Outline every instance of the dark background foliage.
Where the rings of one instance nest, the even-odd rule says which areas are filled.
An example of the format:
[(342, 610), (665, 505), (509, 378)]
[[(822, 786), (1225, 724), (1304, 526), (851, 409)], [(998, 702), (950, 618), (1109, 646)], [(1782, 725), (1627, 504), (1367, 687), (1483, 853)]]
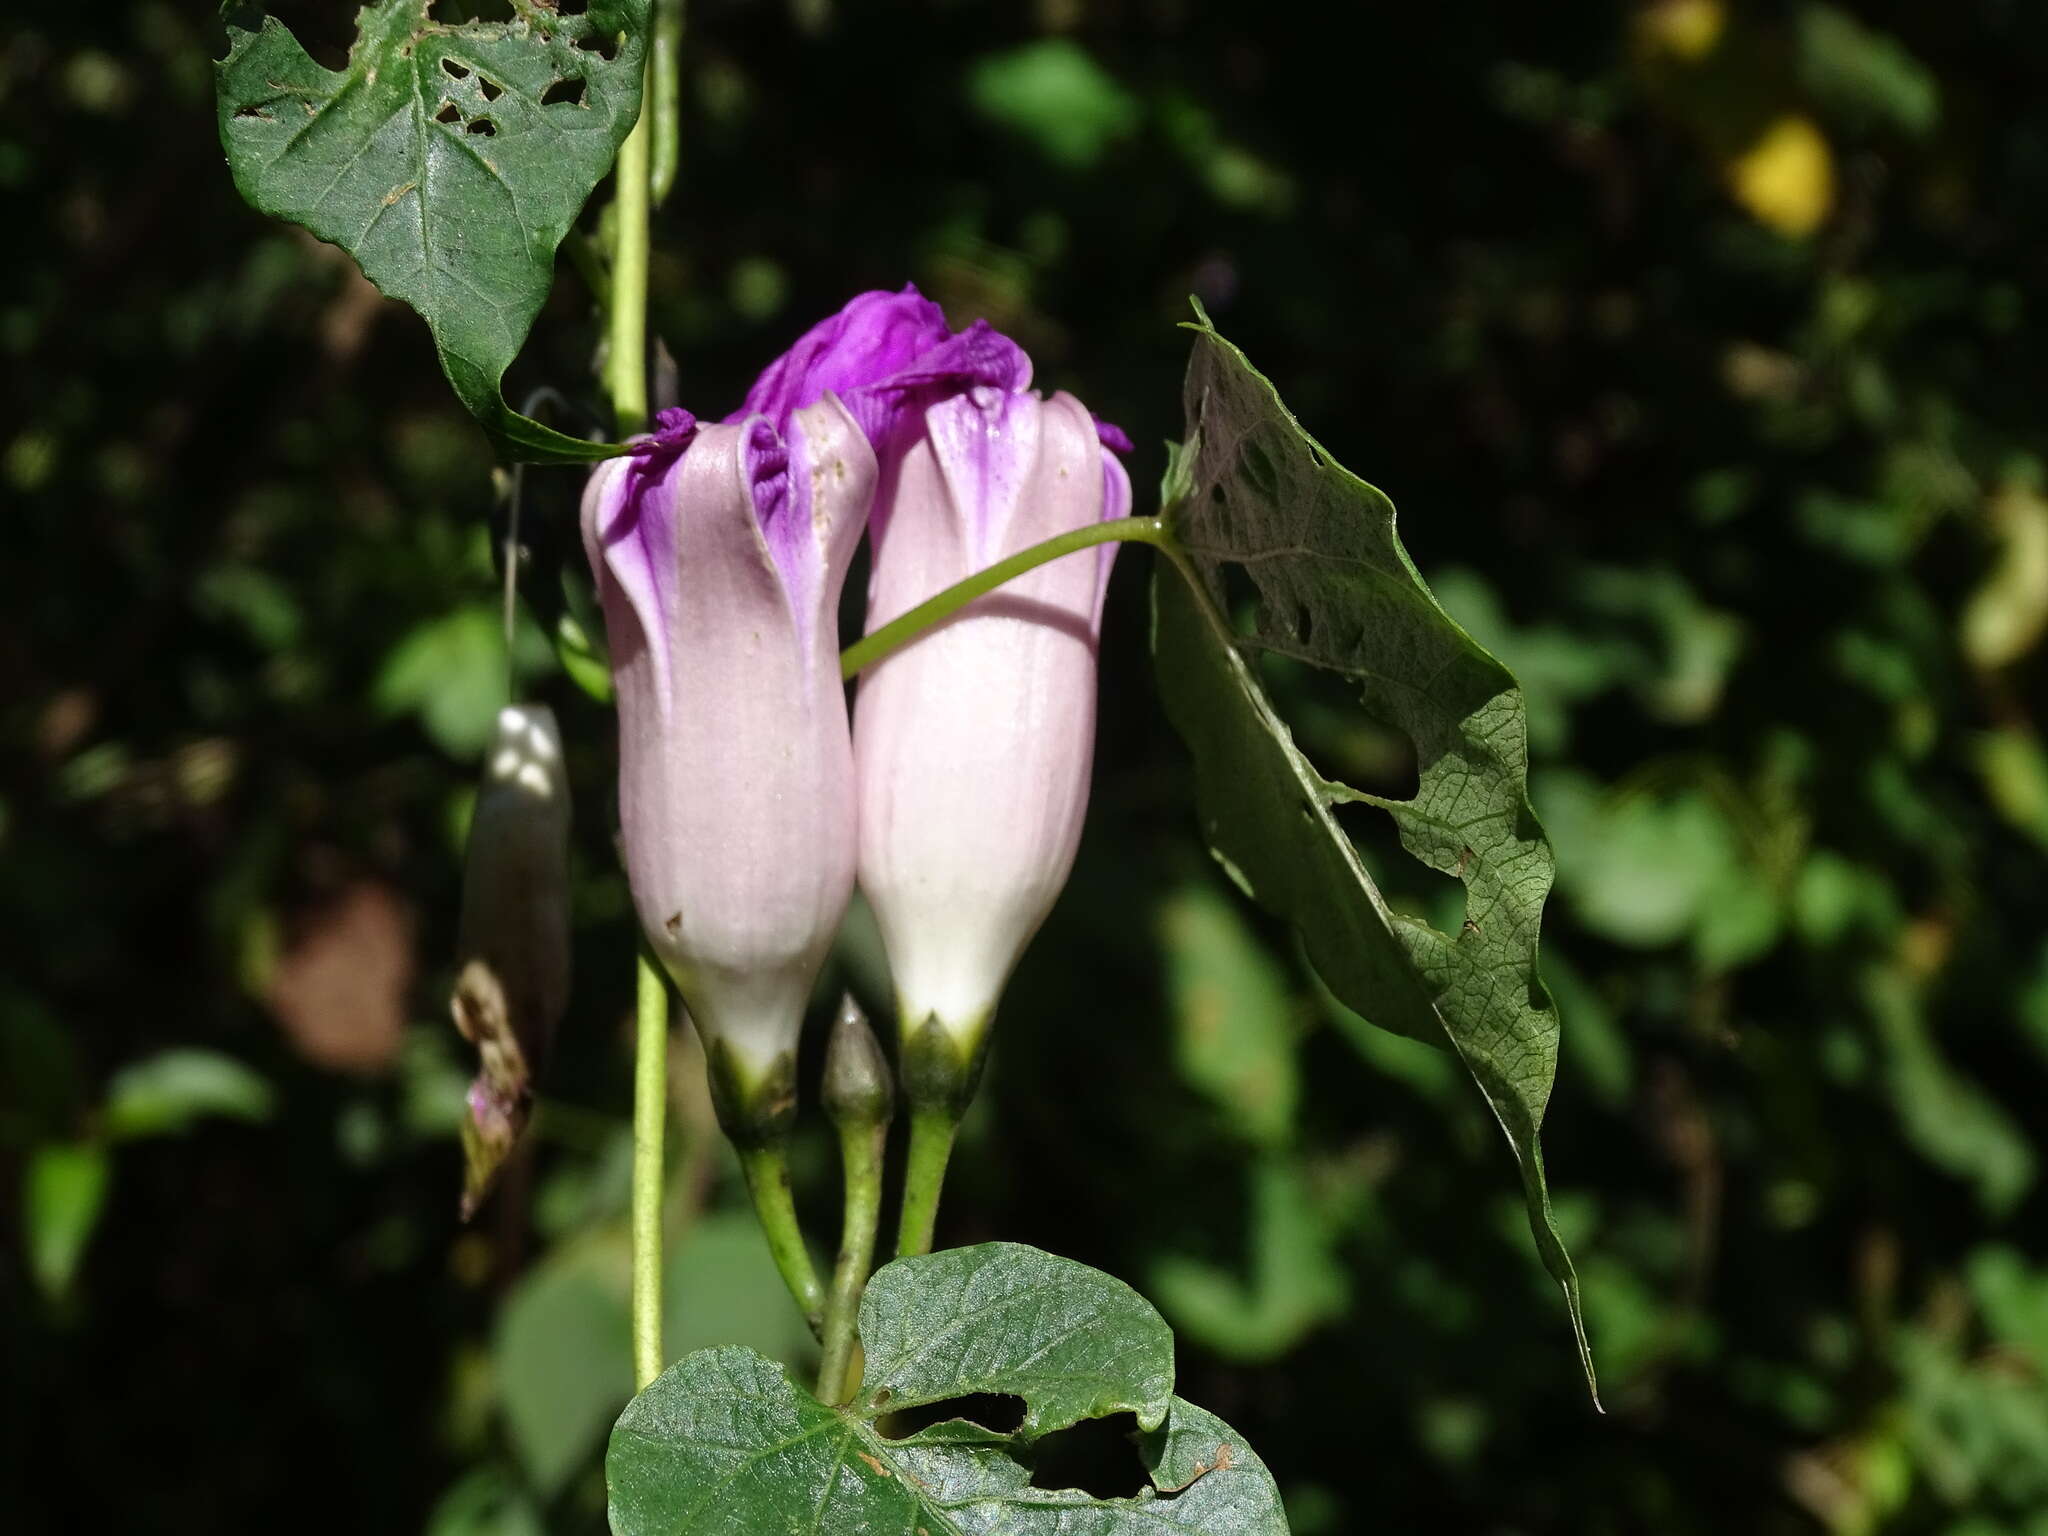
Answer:
[[(697, 2), (686, 45), (683, 181), (658, 223), (654, 307), (684, 404), (722, 414), (762, 362), (856, 289), (914, 279), (961, 320), (987, 314), (1138, 444), (1133, 481), (1149, 486), (1178, 427), (1186, 295), (1198, 294), (1334, 455), (1393, 495), (1412, 556), (1450, 609), (1519, 673), (1530, 700), (1534, 794), (1559, 856), (1545, 962), (1567, 1022), (1546, 1142), (1604, 1373), (1606, 1418), (1584, 1402), (1560, 1305), (1531, 1253), (1499, 1135), (1450, 1062), (1343, 1015), (1198, 849), (1181, 755), (1147, 679), (1144, 555), (1123, 555), (1107, 622), (1097, 796), (1074, 883), (1016, 979), (941, 1235), (1033, 1241), (1131, 1280), (1181, 1331), (1182, 1392), (1232, 1420), (1274, 1467), (1300, 1531), (2048, 1533), (2048, 1281), (2039, 1102), (2048, 1083), (2048, 763), (2039, 736), (2048, 525), (2039, 442), (2048, 141), (2048, 13), (2028, 1), (1537, 6), (1494, 0), (1317, 11), (1181, 0)], [(109, 0), (15, 15), (0, 46), (0, 181), (14, 215), (0, 259), (0, 341), (12, 390), (0, 446), (0, 1454), (11, 1529), (41, 1531), (421, 1530), (444, 1536), (602, 1530), (601, 1435), (627, 1392), (623, 1223), (631, 925), (610, 845), (610, 722), (525, 635), (527, 688), (562, 712), (579, 798), (578, 982), (529, 1158), (473, 1229), (455, 1223), (462, 1054), (443, 1018), (463, 824), (481, 740), (504, 688), (491, 560), (492, 469), (413, 316), (379, 299), (338, 254), (241, 206), (213, 135), (209, 6)], [(732, 1187), (687, 1053), (678, 1070), (670, 1344), (802, 1348)], [(1398, 792), (1407, 748), (1306, 678), (1271, 681), (1326, 772)], [(589, 297), (567, 266), (509, 392), (547, 381), (594, 408)], [(856, 916), (829, 981), (886, 1000), (873, 933)], [(573, 514), (573, 472), (530, 473), (543, 561)], [(801, 1148), (800, 1198), (826, 1234), (836, 1170), (816, 1130)], [(335, 58), (351, 8), (304, 0), (277, 10)], [(1386, 859), (1388, 889), (1427, 910), (1438, 878)]]

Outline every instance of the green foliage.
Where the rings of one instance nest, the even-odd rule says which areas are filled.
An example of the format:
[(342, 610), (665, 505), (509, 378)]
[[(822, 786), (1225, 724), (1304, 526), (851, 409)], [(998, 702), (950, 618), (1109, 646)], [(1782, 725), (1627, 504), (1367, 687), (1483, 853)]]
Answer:
[[(831, 1409), (805, 1394), (782, 1368), (742, 1348), (713, 1349), (683, 1359), (634, 1400), (616, 1426), (607, 1460), (612, 1529), (621, 1536), (757, 1531), (775, 1528), (918, 1530), (962, 1536), (1089, 1531), (1111, 1536), (1187, 1530), (1286, 1536), (1278, 1495), (1262, 1464), (1227, 1425), (1173, 1396), (1173, 1337), (1143, 1300), (1109, 1276), (1019, 1245), (987, 1244), (889, 1264), (873, 1277), (860, 1312), (867, 1367), (853, 1409)], [(1033, 1451), (1048, 1435), (1117, 1412), (1134, 1415), (1147, 1487), (1126, 1499), (1033, 1485)], [(883, 1433), (884, 1416), (972, 1394), (1021, 1396), (1025, 1415), (1015, 1431), (999, 1431), (955, 1417), (900, 1439)]]
[(1248, 927), (1240, 913), (1207, 885), (1190, 882), (1160, 912), (1161, 944), (1172, 992), (1177, 1063), (1182, 1076), (1208, 1093), (1244, 1140), (1259, 1147), (1282, 1147), (1292, 1137), (1299, 1099), (1291, 1002), (1283, 970)]
[[(472, 761), (490, 741), (498, 712), (510, 699), (501, 615), (488, 604), (475, 602), (418, 625), (386, 655), (375, 682), (374, 697), (381, 708), (392, 714), (416, 713), (427, 734), (451, 757)], [(515, 631), (518, 664), (527, 671), (538, 670), (553, 659), (545, 641), (527, 624)]]
[(1029, 139), (1050, 161), (1083, 169), (1097, 161), (1115, 141), (1127, 137), (1135, 127), (1140, 112), (1132, 94), (1071, 39), (1046, 39), (981, 61), (969, 77), (968, 89), (977, 111)]
[(1180, 1328), (1225, 1359), (1267, 1362), (1285, 1355), (1316, 1327), (1342, 1316), (1352, 1296), (1349, 1279), (1334, 1250), (1342, 1224), (1311, 1187), (1306, 1171), (1297, 1162), (1270, 1156), (1248, 1167), (1250, 1219), (1245, 1241), (1251, 1271), (1243, 1278), (1191, 1255), (1162, 1254), (1150, 1276), (1151, 1288)]
[(630, 1383), (630, 1323), (625, 1297), (626, 1254), (620, 1244), (597, 1239), (561, 1247), (526, 1276), (499, 1313), (494, 1353), (500, 1392), (513, 1449), (533, 1488), (545, 1500), (553, 1497), (585, 1460), (627, 1394)]
[[(1188, 436), (1169, 474), (1169, 523), (1208, 586), (1200, 595), (1164, 575), (1155, 582), (1154, 661), (1168, 712), (1195, 755), (1199, 814), (1212, 851), (1248, 895), (1297, 926), (1316, 970), (1343, 1002), (1384, 1029), (1454, 1049), (1489, 1101), (1518, 1160), (1537, 1247), (1564, 1294), (1589, 1387), (1594, 1384), (1575, 1275), (1551, 1213), (1537, 1136), (1554, 1077), (1559, 1024), (1534, 963), (1552, 856), (1527, 799), (1524, 709), (1514, 679), (1437, 606), (1394, 534), (1392, 504), (1332, 461), (1286, 411), (1273, 387), (1202, 319), (1184, 393)], [(1420, 789), (1411, 801), (1356, 792), (1317, 773), (1267, 699), (1254, 667), (1262, 651), (1335, 671), (1359, 686), (1366, 711), (1405, 733), (1420, 759)], [(1464, 886), (1467, 906), (1455, 935), (1391, 910), (1335, 812), (1343, 803), (1368, 803), (1391, 814), (1408, 853)], [(1226, 569), (1248, 576), (1258, 595), (1243, 641), (1224, 620)]]
[(456, 394), (507, 457), (538, 462), (585, 462), (613, 451), (556, 432), (509, 409), (499, 389), (552, 285), (555, 252), (639, 114), (649, 0), (598, 0), (572, 14), (537, 0), (517, 0), (510, 22), (443, 23), (433, 16), (434, 0), (376, 0), (360, 12), (361, 31), (342, 72), (320, 67), (273, 16), (252, 25), (240, 4), (228, 7), (230, 51), (218, 67), (219, 131), (239, 190), (252, 205), (342, 247), (381, 290), (413, 307), (427, 321)]
[[(2038, 1417), (2048, 1369), (2031, 1309), (2048, 1271), (2048, 951), (2039, 474), (2048, 338), (2035, 210), (2048, 194), (2048, 8), (2005, 0), (1833, 5), (1856, 28), (1813, 26), (1806, 5), (1356, 6), (1357, 48), (1310, 47), (1285, 8), (800, 4), (690, 7), (681, 180), (656, 222), (652, 317), (691, 408), (737, 400), (760, 364), (855, 288), (914, 280), (961, 321), (985, 314), (1134, 441), (1133, 479), (1153, 480), (1181, 422), (1183, 296), (1194, 290), (1338, 461), (1371, 470), (1437, 600), (1522, 685), (1535, 803), (1559, 861), (1540, 959), (1566, 1028), (1543, 1138), (1600, 1359), (1606, 1421), (1586, 1409), (1486, 1111), (1453, 1056), (1380, 1029), (1325, 995), (1286, 929), (1225, 891), (1189, 834), (1189, 768), (1143, 657), (1145, 552), (1120, 554), (1105, 610), (1098, 771), (1075, 877), (1017, 969), (941, 1221), (948, 1241), (1015, 1236), (1134, 1280), (1176, 1329), (1176, 1384), (1260, 1448), (1300, 1536), (1515, 1530), (1533, 1536), (2043, 1536)], [(601, 1434), (546, 1499), (514, 1443), (496, 1340), (525, 1278), (624, 1220), (633, 922), (611, 839), (612, 720), (562, 671), (522, 658), (521, 687), (560, 715), (577, 802), (575, 992), (537, 1114), (531, 1167), (467, 1228), (452, 1212), (463, 1073), (444, 1011), (472, 764), (441, 749), (423, 701), (379, 703), (379, 675), (407, 638), (472, 605), (495, 616), (489, 456), (412, 315), (378, 299), (340, 250), (250, 211), (221, 161), (210, 7), (109, 0), (17, 9), (1, 45), (0, 190), (30, 214), (0, 255), (0, 355), (23, 386), (0, 443), (10, 556), (0, 562), (0, 1165), (10, 1169), (0, 1328), (7, 1518), (28, 1531), (432, 1530), (434, 1536), (589, 1536), (605, 1528)], [(697, 1113), (678, 1034), (671, 1349), (739, 1342), (804, 1371), (807, 1346)], [(1412, 752), (1341, 676), (1262, 656), (1257, 681), (1321, 774), (1386, 797), (1414, 793)], [(1073, 45), (1136, 111), (1083, 165), (976, 100), (983, 65), (1052, 40)], [(104, 1132), (110, 1081), (169, 1048), (217, 1052), (270, 1085), (271, 1114), (116, 1144)], [(108, 1197), (61, 1298), (36, 1284), (23, 1181), (43, 1147), (110, 1146)], [(1191, 885), (1238, 920), (1223, 957), (1265, 952), (1226, 1023), (1248, 1061), (1194, 1050), (1182, 984), (1204, 966), (1173, 941)], [(507, 379), (551, 382), (589, 420), (598, 265), (560, 282)], [(1730, 192), (1731, 163), (1784, 117), (1810, 127), (1802, 193), (1822, 223), (1788, 239)], [(573, 470), (526, 475), (529, 598), (562, 585), (590, 637)], [(1460, 888), (1399, 850), (1383, 811), (1339, 808), (1391, 910), (1457, 931)], [(1898, 111), (1833, 85), (1874, 37), (1934, 85)], [(814, 1116), (792, 1154), (799, 1210), (829, 1240), (838, 1165)], [(358, 885), (403, 907), (403, 938), (377, 958), (328, 915)], [(319, 63), (343, 72), (355, 4), (276, 6)], [(888, 982), (873, 924), (845, 935), (832, 976), (883, 1018)], [(338, 982), (335, 1034), (310, 1041), (280, 1021)], [(502, 689), (502, 654), (476, 623), (473, 715)], [(440, 0), (442, 22), (505, 14), (505, 0)], [(1263, 1092), (1291, 1056), (1291, 1124)], [(596, 208), (561, 252), (598, 255)], [(563, 645), (563, 665), (601, 676), (595, 647)]]
[(260, 1123), (271, 1115), (275, 1097), (271, 1086), (242, 1063), (221, 1053), (190, 1048), (169, 1050), (120, 1070), (110, 1081), (104, 1113), (106, 1134), (115, 1141), (182, 1132), (206, 1117), (220, 1117)]
[(31, 1273), (46, 1296), (61, 1296), (70, 1286), (105, 1201), (110, 1177), (110, 1161), (105, 1148), (93, 1143), (43, 1146), (30, 1160), (25, 1170), (22, 1203)]

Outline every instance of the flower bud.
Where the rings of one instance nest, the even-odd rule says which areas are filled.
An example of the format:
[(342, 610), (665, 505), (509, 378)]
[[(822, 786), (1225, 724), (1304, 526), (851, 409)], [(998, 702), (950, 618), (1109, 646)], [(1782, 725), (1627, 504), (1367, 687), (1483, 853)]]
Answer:
[(840, 591), (872, 499), (876, 460), (854, 419), (835, 396), (790, 413), (785, 430), (763, 416), (699, 428), (685, 412), (664, 413), (661, 430), (630, 458), (611, 459), (594, 471), (583, 502), (583, 533), (606, 617), (620, 718), (620, 820), (632, 897), (650, 946), (669, 971), (705, 1040), (722, 1118), (735, 1137), (769, 1138), (794, 1110), (794, 1048), (812, 984), (852, 892), (855, 794), (835, 619)]
[(501, 709), (469, 831), (452, 1010), (457, 1029), (479, 1049), (480, 1069), (467, 1095), (469, 1113), (462, 1128), (466, 1168), (462, 1215), (472, 1215), (530, 1116), (533, 1074), (541, 1067), (567, 1002), (570, 955), (568, 849), (571, 807), (559, 735), (553, 713), (543, 705)]
[[(1064, 884), (1075, 854), (1086, 806), (1095, 721), (1097, 638), (1113, 544), (1050, 561), (971, 604), (868, 670), (859, 682), (853, 744), (860, 798), (859, 878), (881, 925), (900, 1002), (906, 1089), (915, 1103), (970, 1093), (989, 1018), (1012, 969)], [(874, 562), (867, 621), (870, 632), (963, 578), (1021, 549), (1129, 510), (1129, 482), (1081, 402), (980, 385), (923, 409), (873, 517)]]
[(894, 1096), (889, 1063), (865, 1013), (849, 993), (843, 996), (828, 1044), (821, 1097), (828, 1117), (841, 1129), (886, 1127), (893, 1115)]

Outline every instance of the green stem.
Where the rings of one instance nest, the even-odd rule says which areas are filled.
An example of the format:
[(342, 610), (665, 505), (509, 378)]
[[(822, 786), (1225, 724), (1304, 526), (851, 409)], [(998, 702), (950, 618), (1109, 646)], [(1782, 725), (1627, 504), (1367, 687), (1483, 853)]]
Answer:
[(665, 1362), (662, 1338), (662, 1202), (664, 1182), (664, 1122), (667, 1099), (668, 996), (666, 979), (658, 963), (643, 950), (638, 959), (637, 984), (635, 1093), (631, 1198), (632, 1286), (631, 1305), (636, 1384), (643, 1389), (659, 1375)]
[(841, 656), (842, 676), (850, 679), (940, 623), (977, 598), (1027, 572), (1066, 555), (1109, 542), (1140, 540), (1172, 553), (1178, 552), (1161, 517), (1134, 517), (1108, 521), (1061, 534), (998, 561), (904, 613), (846, 649)]
[(684, 0), (655, 0), (649, 59), (649, 95), (652, 117), (652, 132), (650, 186), (653, 206), (662, 206), (676, 182), (680, 159), (680, 55), (684, 25)]
[(933, 1244), (938, 1207), (947, 1168), (959, 1124), (959, 1117), (945, 1108), (919, 1106), (912, 1109), (896, 1256), (909, 1257), (930, 1253)]
[(852, 1396), (858, 1385), (854, 1362), (859, 1304), (874, 1258), (880, 1217), (883, 1161), (887, 1127), (850, 1125), (841, 1130), (840, 1140), (844, 1175), (844, 1212), (840, 1251), (825, 1312), (823, 1355), (818, 1378), (818, 1398), (827, 1404), (841, 1404)]
[(647, 414), (646, 323), (650, 228), (650, 167), (651, 113), (644, 109), (622, 145), (615, 164), (614, 247), (609, 289), (608, 334), (605, 381), (621, 437), (644, 428)]
[(738, 1149), (741, 1165), (759, 1224), (781, 1277), (815, 1335), (823, 1330), (825, 1291), (802, 1235), (794, 1207), (784, 1145), (780, 1143)]

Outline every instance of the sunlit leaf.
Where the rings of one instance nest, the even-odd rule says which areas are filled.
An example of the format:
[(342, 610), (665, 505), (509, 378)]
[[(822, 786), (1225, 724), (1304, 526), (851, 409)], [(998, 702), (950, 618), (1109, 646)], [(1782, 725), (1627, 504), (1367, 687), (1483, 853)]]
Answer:
[[(867, 1372), (851, 1407), (826, 1407), (791, 1381), (785, 1369), (744, 1348), (714, 1349), (686, 1357), (632, 1402), (614, 1430), (607, 1462), (611, 1526), (617, 1536), (752, 1536), (765, 1531), (867, 1531), (907, 1536), (1185, 1536), (1189, 1533), (1284, 1536), (1288, 1528), (1272, 1480), (1251, 1450), (1222, 1422), (1172, 1395), (1172, 1338), (1162, 1321), (1136, 1294), (1106, 1275), (1016, 1244), (991, 1244), (893, 1263), (874, 1276), (860, 1313)], [(1140, 1426), (1129, 1498), (1098, 1498), (1081, 1490), (1032, 1487), (1032, 1447), (1045, 1436), (1087, 1418), (1132, 1413)], [(955, 1417), (900, 1440), (884, 1436), (879, 1420), (900, 1409), (973, 1394), (1013, 1395), (1024, 1399), (1024, 1420), (1016, 1431), (993, 1430)]]
[(542, 0), (513, 0), (511, 21), (446, 23), (433, 15), (433, 0), (377, 0), (359, 13), (359, 33), (344, 70), (329, 71), (310, 58), (285, 26), (250, 4), (229, 7), (229, 54), (217, 67), (219, 129), (238, 188), (252, 205), (346, 249), (380, 290), (414, 308), (429, 324), (454, 391), (508, 457), (534, 461), (585, 462), (612, 451), (552, 430), (509, 409), (500, 386), (552, 285), (555, 252), (639, 114), (649, 0), (595, 0), (574, 15)]

